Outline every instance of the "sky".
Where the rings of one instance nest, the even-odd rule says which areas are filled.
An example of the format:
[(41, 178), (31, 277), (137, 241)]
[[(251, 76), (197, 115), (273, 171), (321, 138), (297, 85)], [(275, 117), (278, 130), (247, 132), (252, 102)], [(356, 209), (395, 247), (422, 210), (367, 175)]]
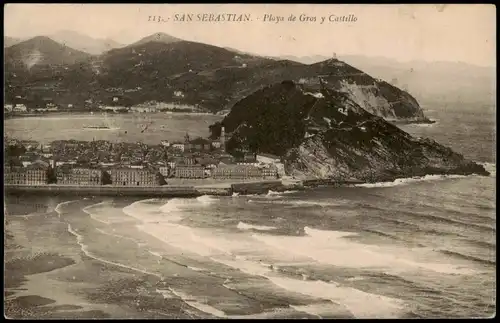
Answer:
[[(433, 5), (429, 4), (380, 5), (291, 4), (7, 4), (4, 8), (4, 36), (27, 38), (43, 35), (49, 35), (61, 30), (72, 30), (96, 38), (110, 38), (125, 44), (129, 44), (153, 33), (163, 32), (182, 39), (206, 43), (223, 47), (229, 47), (261, 55), (280, 56), (286, 55), (303, 56), (321, 55), (330, 56), (335, 52), (338, 56), (347, 55), (380, 56), (403, 61), (419, 60), (428, 61), (457, 61), (484, 66), (496, 66), (496, 11), (494, 5), (480, 4)], [(186, 22), (174, 21), (175, 15), (190, 14), (212, 14), (230, 13), (250, 15), (252, 22), (206, 22), (196, 21)], [(357, 21), (343, 22), (329, 22), (330, 15), (355, 17)], [(284, 17), (284, 21), (264, 21), (265, 14)], [(315, 22), (298, 21), (301, 14), (310, 17), (317, 17)], [(165, 21), (161, 23), (148, 21), (149, 16), (162, 16)], [(288, 21), (289, 15), (296, 15), (296, 21)], [(322, 17), (326, 18), (322, 24)]]

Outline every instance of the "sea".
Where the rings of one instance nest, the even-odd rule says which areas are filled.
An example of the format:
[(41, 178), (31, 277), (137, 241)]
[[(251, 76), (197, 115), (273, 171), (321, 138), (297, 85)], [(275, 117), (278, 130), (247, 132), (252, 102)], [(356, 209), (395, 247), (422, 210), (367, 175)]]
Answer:
[[(24, 251), (8, 250), (6, 262), (43, 253), (72, 259), (72, 265), (28, 275), (20, 288), (10, 290), (9, 298), (32, 295), (51, 299), (53, 303), (88, 310), (98, 310), (112, 318), (476, 318), (494, 317), (496, 311), (496, 150), (495, 108), (490, 105), (465, 106), (460, 104), (433, 103), (423, 106), (425, 113), (437, 123), (400, 125), (412, 135), (431, 138), (484, 165), (492, 176), (433, 176), (340, 188), (323, 188), (306, 191), (270, 192), (260, 195), (245, 196), (156, 199), (62, 196), (6, 196), (7, 229)], [(66, 137), (66, 131), (82, 137), (90, 134), (75, 131), (75, 119), (49, 122), (50, 118), (37, 120), (39, 141), (48, 136)], [(183, 134), (196, 123), (201, 130), (207, 121), (204, 116), (177, 116), (159, 121), (172, 132)], [(5, 128), (22, 134), (23, 120), (6, 120)], [(95, 136), (105, 136), (96, 129)], [(35, 120), (27, 117), (26, 124)]]

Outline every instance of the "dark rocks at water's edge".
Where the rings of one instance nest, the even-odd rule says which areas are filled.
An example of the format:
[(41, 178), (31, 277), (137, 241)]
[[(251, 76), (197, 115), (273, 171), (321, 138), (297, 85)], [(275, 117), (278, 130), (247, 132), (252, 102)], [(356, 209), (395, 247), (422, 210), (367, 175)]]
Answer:
[(287, 174), (299, 179), (328, 179), (340, 181), (352, 179), (368, 182), (377, 182), (392, 181), (398, 178), (420, 177), (427, 175), (489, 175), (483, 166), (465, 159), (462, 155), (430, 139), (413, 137), (389, 122), (368, 112), (356, 103), (345, 93), (326, 88), (320, 79), (322, 85), (319, 91), (312, 92), (303, 86), (292, 81), (277, 83), (255, 92), (235, 104), (232, 110), (221, 122), (210, 126), (212, 136), (217, 137), (223, 124), (227, 133), (231, 134), (226, 146), (227, 150), (236, 155), (245, 150), (282, 156)]

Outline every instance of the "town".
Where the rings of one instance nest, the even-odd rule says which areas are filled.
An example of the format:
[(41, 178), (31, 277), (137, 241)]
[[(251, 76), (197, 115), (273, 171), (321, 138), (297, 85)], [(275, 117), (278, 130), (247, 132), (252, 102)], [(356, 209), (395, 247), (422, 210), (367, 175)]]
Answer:
[(263, 180), (278, 179), (284, 176), (284, 166), (279, 157), (267, 154), (245, 153), (237, 159), (225, 151), (226, 135), (223, 127), (219, 140), (210, 140), (200, 137), (192, 139), (186, 134), (183, 142), (171, 142), (164, 140), (156, 145), (147, 145), (143, 143), (114, 143), (102, 140), (87, 141), (65, 140), (54, 141), (49, 144), (42, 144), (38, 142), (4, 138), (4, 183), (15, 185), (42, 185), (46, 184), (92, 186), (104, 185), (121, 186), (150, 187), (181, 183), (186, 180), (198, 182), (205, 180), (225, 182), (238, 182), (250, 180)]

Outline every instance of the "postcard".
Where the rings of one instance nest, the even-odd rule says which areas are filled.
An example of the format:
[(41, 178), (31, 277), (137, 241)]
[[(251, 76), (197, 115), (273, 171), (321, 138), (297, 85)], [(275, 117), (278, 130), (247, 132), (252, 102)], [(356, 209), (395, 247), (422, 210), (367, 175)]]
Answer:
[(212, 319), (423, 318), (490, 318), (496, 314), (496, 13), (494, 4), (390, 4), (8, 4), (4, 6), (4, 296), (4, 317), (14, 319)]

